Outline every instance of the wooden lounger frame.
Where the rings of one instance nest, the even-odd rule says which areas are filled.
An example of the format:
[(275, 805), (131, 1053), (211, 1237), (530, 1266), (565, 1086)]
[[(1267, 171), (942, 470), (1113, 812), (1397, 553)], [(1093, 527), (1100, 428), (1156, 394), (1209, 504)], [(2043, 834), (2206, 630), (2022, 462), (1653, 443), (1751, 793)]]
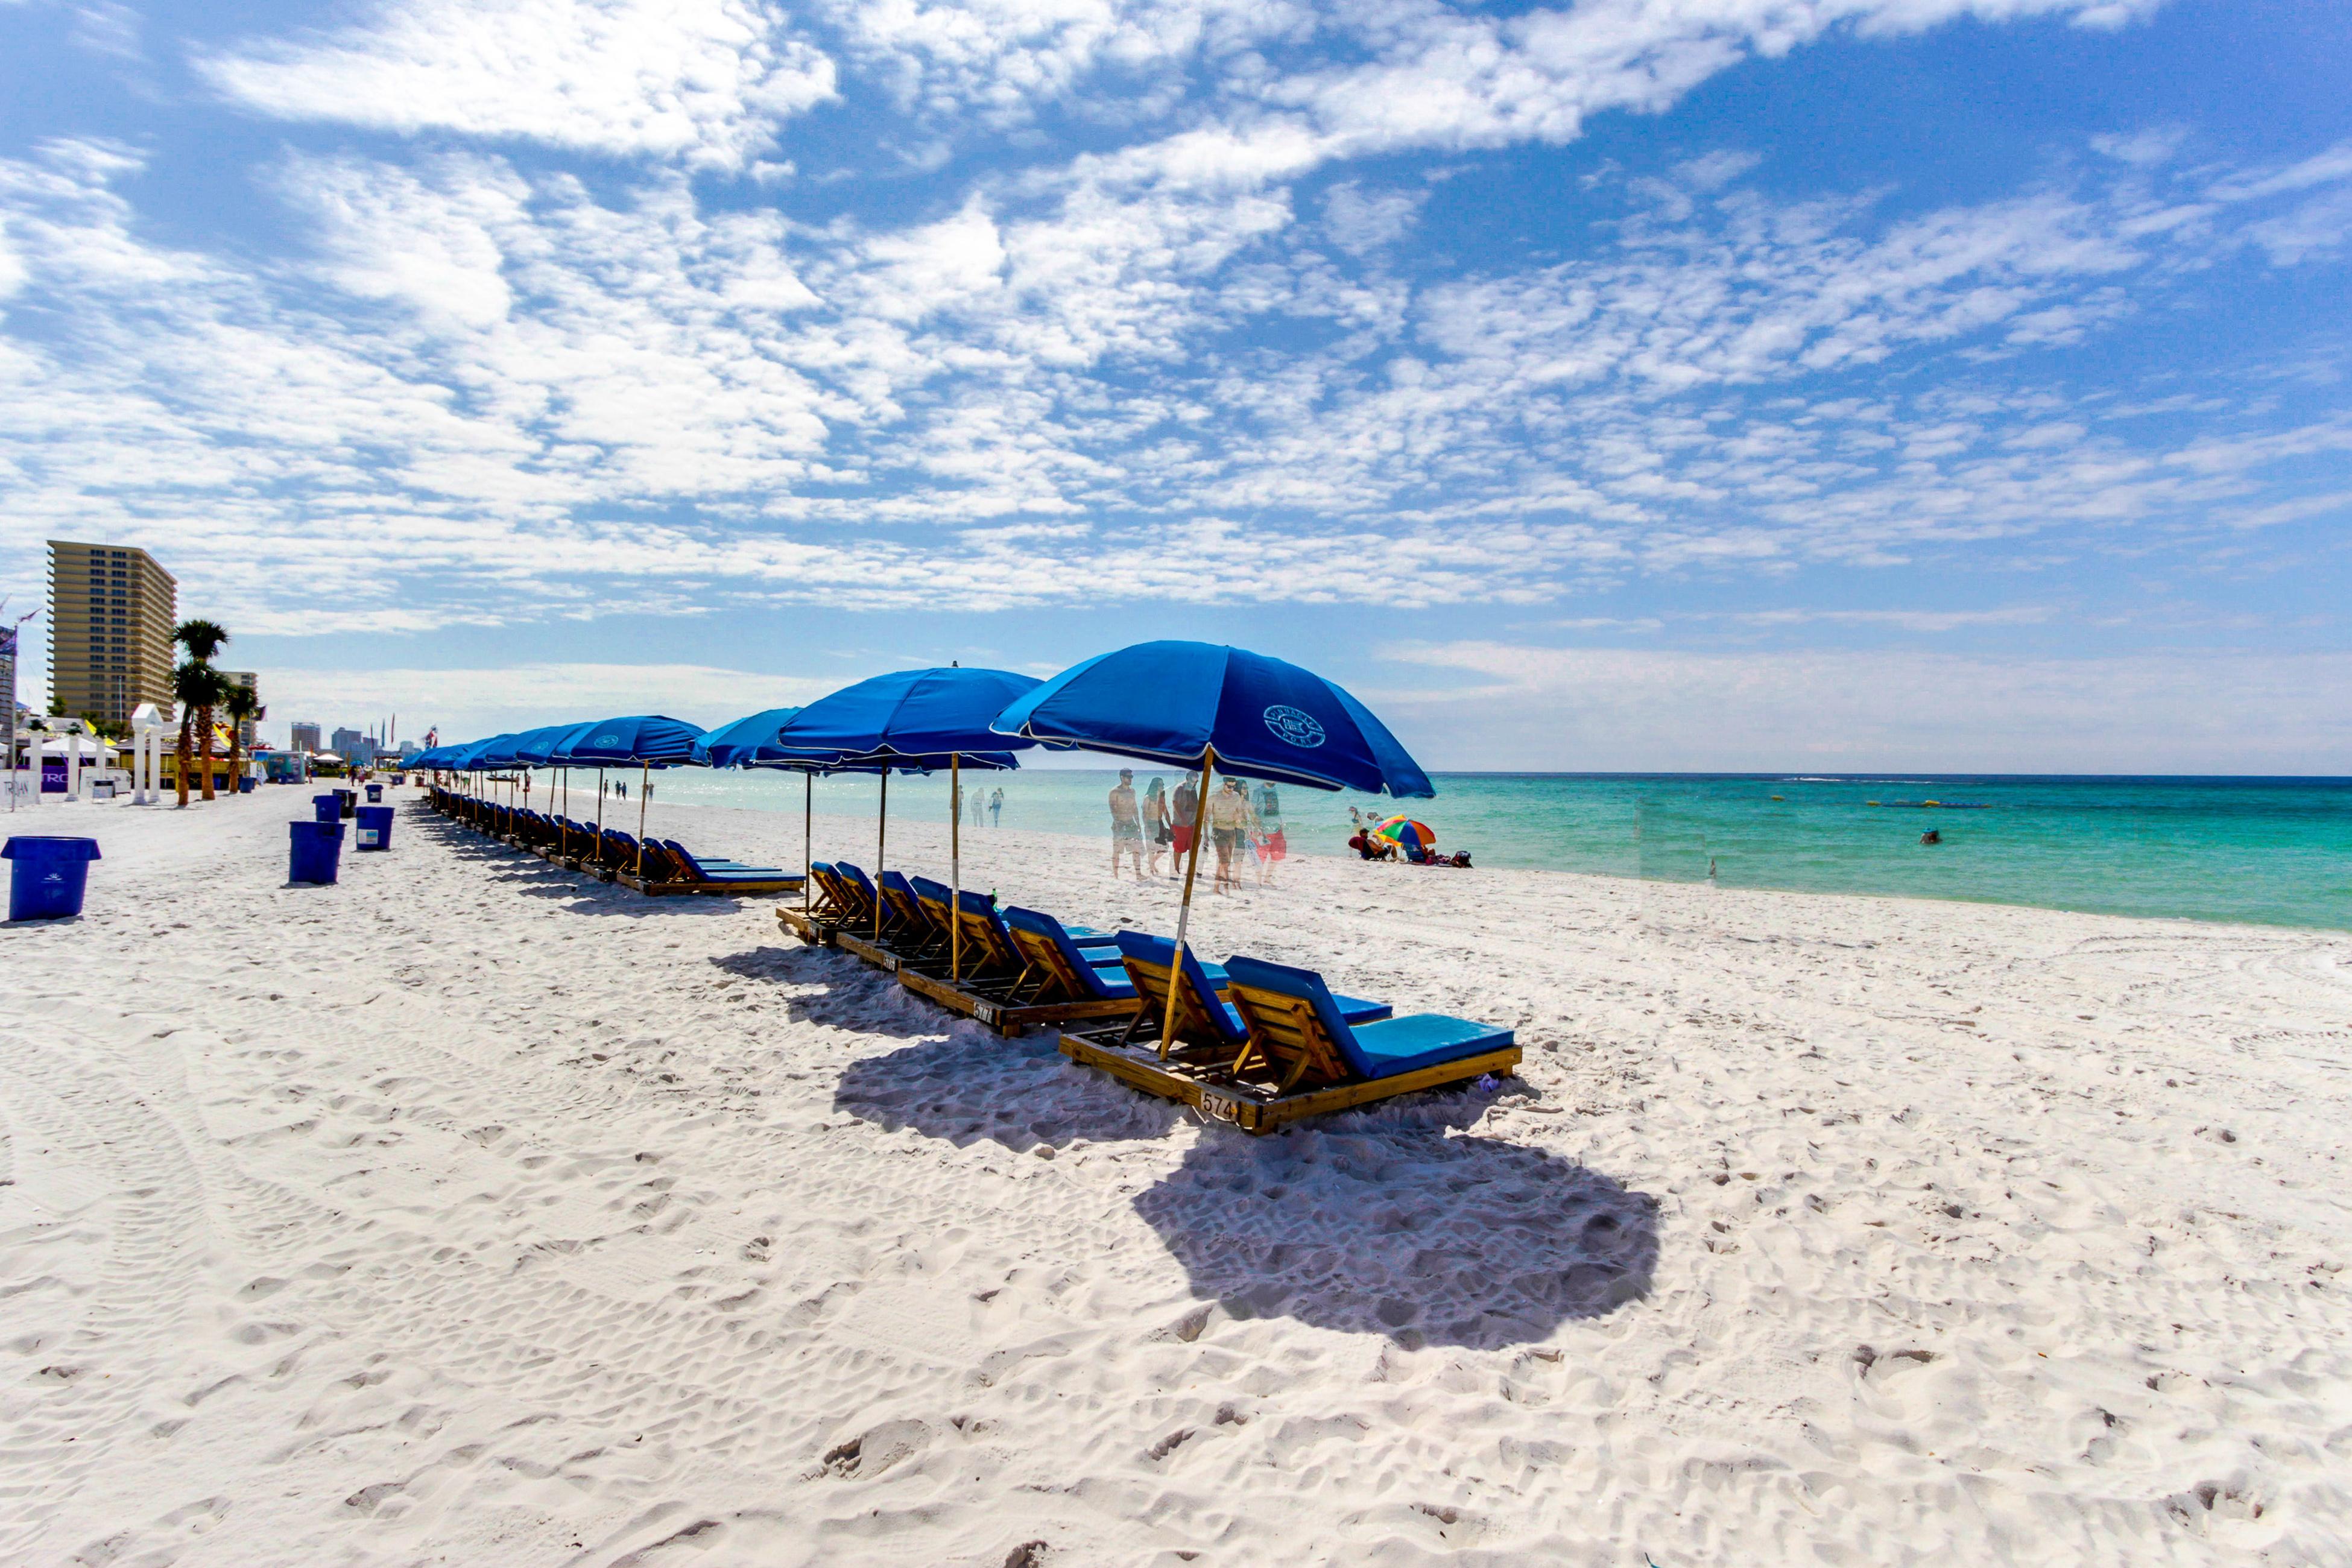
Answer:
[(1091, 1020), (1123, 1019), (1135, 1011), (1137, 1004), (1127, 999), (1022, 1000), (1025, 973), (1010, 981), (977, 982), (968, 977), (959, 986), (945, 976), (902, 965), (898, 972), (900, 985), (953, 1012), (969, 1017), (1007, 1037), (1018, 1037), (1031, 1027)]
[(1159, 1059), (1155, 1047), (1104, 1044), (1064, 1032), (1059, 1049), (1075, 1062), (1102, 1070), (1139, 1089), (1195, 1108), (1208, 1120), (1226, 1121), (1250, 1133), (1264, 1134), (1300, 1120), (1494, 1074), (1502, 1077), (1514, 1072), (1521, 1058), (1521, 1048), (1512, 1047), (1394, 1076), (1282, 1093), (1272, 1087), (1237, 1079), (1228, 1072), (1196, 1062)]

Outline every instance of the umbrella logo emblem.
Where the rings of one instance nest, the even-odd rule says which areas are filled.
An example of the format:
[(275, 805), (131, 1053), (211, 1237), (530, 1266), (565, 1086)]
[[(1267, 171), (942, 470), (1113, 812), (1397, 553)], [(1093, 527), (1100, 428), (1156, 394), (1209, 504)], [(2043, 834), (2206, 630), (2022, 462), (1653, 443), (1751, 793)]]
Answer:
[(1264, 718), (1269, 730), (1276, 737), (1295, 747), (1311, 749), (1321, 746), (1326, 741), (1326, 732), (1321, 723), (1309, 714), (1297, 708), (1286, 705), (1275, 705), (1265, 710)]
[(616, 734), (606, 734), (596, 737), (592, 743), (599, 746), (618, 745), (620, 737)]

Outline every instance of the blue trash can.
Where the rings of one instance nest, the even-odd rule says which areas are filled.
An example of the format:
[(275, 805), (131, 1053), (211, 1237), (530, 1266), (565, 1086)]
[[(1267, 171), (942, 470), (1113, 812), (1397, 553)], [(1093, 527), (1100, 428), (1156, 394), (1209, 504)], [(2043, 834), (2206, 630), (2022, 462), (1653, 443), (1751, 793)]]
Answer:
[(331, 884), (337, 880), (343, 829), (340, 821), (289, 822), (291, 839), (289, 882)]
[(358, 808), (356, 821), (356, 847), (362, 851), (389, 849), (394, 808), (388, 806), (369, 805)]
[(320, 823), (339, 822), (342, 814), (340, 797), (333, 794), (313, 795), (314, 820)]
[(380, 784), (371, 783), (364, 786), (369, 805), (380, 804), (383, 786)]
[(13, 860), (9, 910), (11, 921), (63, 918), (80, 915), (83, 906), (89, 863), (101, 858), (97, 840), (77, 837), (21, 836), (9, 837), (0, 848), (0, 858)]
[(341, 818), (347, 820), (353, 818), (358, 802), (357, 790), (338, 788), (334, 793), (341, 805)]
[(257, 780), (249, 775), (239, 777), (238, 784), (238, 794), (252, 794), (256, 787)]

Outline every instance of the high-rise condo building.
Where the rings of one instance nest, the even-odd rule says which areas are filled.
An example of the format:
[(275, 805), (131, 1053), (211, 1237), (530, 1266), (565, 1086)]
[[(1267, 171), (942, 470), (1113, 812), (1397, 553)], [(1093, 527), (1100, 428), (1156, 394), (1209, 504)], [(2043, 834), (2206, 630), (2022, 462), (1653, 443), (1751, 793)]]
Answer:
[(322, 749), (320, 726), (315, 722), (297, 721), (289, 726), (289, 749), (297, 752), (316, 752)]
[[(257, 675), (250, 671), (224, 671), (220, 672), (225, 681), (243, 687), (258, 700)], [(246, 720), (238, 725), (238, 742), (241, 748), (249, 752), (257, 744), (257, 721)]]
[(51, 540), (50, 553), (51, 710), (58, 716), (91, 716), (112, 726), (126, 726), (135, 707), (152, 701), (165, 712), (173, 711), (173, 635), (176, 623), (176, 580), (142, 549)]

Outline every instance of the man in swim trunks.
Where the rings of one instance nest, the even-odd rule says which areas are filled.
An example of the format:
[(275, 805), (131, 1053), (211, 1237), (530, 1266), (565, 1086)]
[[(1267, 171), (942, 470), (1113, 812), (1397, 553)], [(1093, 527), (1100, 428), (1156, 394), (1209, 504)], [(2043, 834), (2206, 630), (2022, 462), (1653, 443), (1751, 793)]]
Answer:
[(1108, 795), (1112, 835), (1111, 868), (1115, 879), (1118, 876), (1120, 858), (1123, 852), (1131, 858), (1138, 880), (1143, 879), (1141, 820), (1137, 798), (1132, 784), (1132, 769), (1123, 769), (1119, 771), (1118, 782)]
[(1192, 850), (1199, 797), (1195, 783), (1189, 777), (1179, 784), (1174, 793), (1171, 828), (1171, 878), (1181, 879), (1184, 857)]
[(1217, 859), (1215, 891), (1223, 892), (1238, 885), (1232, 862), (1234, 853), (1244, 847), (1255, 822), (1247, 796), (1242, 794), (1238, 781), (1228, 777), (1208, 804), (1208, 822)]

